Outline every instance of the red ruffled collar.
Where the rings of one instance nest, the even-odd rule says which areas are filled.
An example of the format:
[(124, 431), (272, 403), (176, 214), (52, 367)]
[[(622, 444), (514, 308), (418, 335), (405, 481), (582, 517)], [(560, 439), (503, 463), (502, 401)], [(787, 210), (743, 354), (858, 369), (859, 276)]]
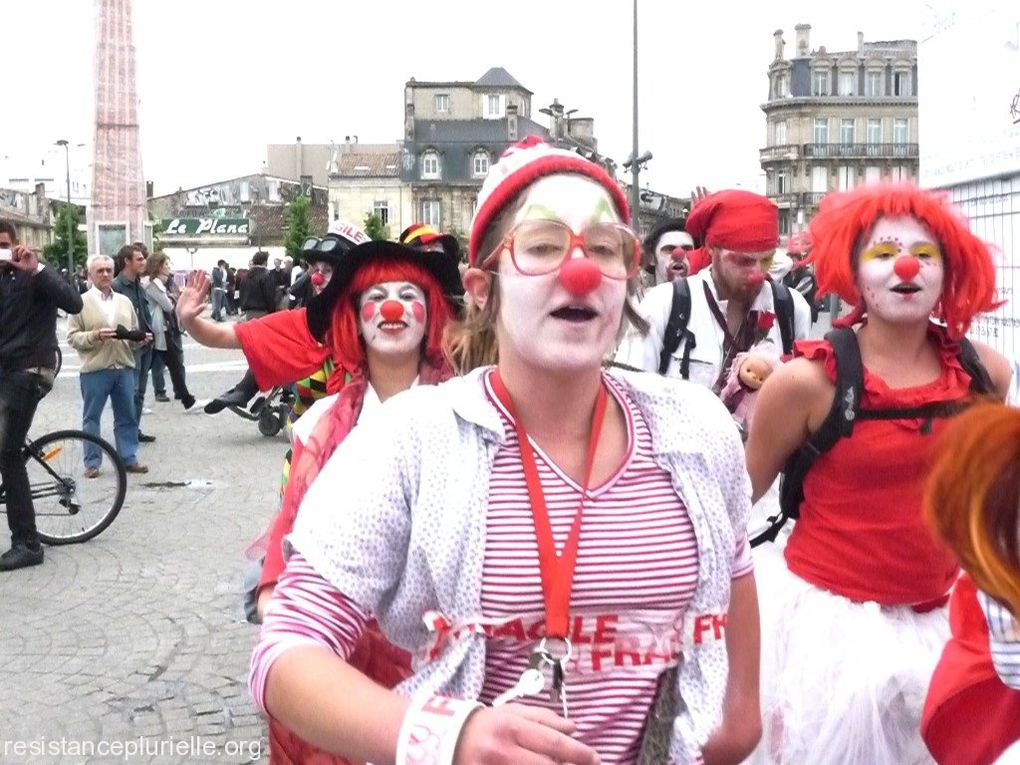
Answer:
[[(868, 408), (910, 407), (933, 403), (956, 401), (968, 395), (970, 387), (971, 377), (963, 368), (959, 359), (960, 345), (946, 336), (945, 330), (933, 323), (929, 328), (929, 337), (940, 359), (942, 373), (936, 380), (920, 386), (891, 389), (881, 377), (864, 368), (864, 391), (861, 403)], [(823, 339), (798, 341), (794, 345), (794, 356), (802, 356), (813, 361), (822, 361), (827, 378), (835, 384), (836, 370), (835, 354), (829, 342)]]

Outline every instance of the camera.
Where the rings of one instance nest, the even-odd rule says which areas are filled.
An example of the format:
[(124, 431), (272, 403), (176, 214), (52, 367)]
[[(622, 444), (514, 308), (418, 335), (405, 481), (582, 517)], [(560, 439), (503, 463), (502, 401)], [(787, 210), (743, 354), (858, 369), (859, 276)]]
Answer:
[(12, 250), (3, 248), (0, 248), (0, 262), (12, 262), (13, 258)]

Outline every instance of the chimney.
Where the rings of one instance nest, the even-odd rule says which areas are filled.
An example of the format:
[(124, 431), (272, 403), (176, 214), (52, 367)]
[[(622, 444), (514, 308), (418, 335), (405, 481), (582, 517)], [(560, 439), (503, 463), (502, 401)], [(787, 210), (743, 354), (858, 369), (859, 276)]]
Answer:
[(799, 24), (795, 26), (796, 38), (796, 53), (797, 57), (806, 57), (810, 55), (810, 44), (809, 35), (811, 27), (810, 24)]
[(507, 122), (507, 140), (512, 143), (518, 141), (518, 108), (517, 104), (508, 104), (506, 108)]
[(783, 34), (783, 29), (778, 29), (774, 32), (775, 50), (775, 61), (780, 61), (784, 59), (785, 55), (785, 43), (782, 36)]
[(151, 181), (146, 181), (146, 197), (151, 199), (154, 195), (154, 183)]
[(294, 179), (300, 179), (303, 171), (302, 148), (301, 137), (297, 135), (295, 146), (295, 162)]
[(859, 54), (863, 54), (864, 44), (864, 36), (863, 32), (859, 31), (857, 33), (857, 49)]
[(411, 101), (405, 104), (405, 139), (410, 140), (414, 140), (415, 135), (414, 120), (415, 110), (414, 105)]

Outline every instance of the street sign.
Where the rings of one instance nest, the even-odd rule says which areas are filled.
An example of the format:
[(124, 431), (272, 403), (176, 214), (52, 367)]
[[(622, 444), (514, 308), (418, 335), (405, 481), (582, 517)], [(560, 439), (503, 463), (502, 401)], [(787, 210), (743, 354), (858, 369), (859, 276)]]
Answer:
[(250, 229), (250, 221), (246, 218), (219, 218), (206, 217), (202, 218), (182, 218), (166, 219), (162, 221), (164, 228), (164, 236), (248, 236)]

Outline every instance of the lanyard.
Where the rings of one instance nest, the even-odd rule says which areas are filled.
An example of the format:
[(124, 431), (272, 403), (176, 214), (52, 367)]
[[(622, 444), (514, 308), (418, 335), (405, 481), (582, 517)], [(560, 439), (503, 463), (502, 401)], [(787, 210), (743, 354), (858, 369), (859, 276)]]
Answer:
[(577, 558), (584, 503), (588, 496), (590, 480), (597, 446), (600, 436), (608, 399), (604, 383), (600, 383), (599, 391), (594, 407), (591, 432), (586, 460), (581, 499), (561, 555), (557, 555), (547, 506), (532, 447), (509, 394), (497, 369), (490, 378), (494, 393), (513, 418), (520, 447), (523, 466), (532, 512), (537, 542), (540, 572), (545, 608), (545, 635), (549, 638), (566, 638), (568, 630), (568, 612)]

